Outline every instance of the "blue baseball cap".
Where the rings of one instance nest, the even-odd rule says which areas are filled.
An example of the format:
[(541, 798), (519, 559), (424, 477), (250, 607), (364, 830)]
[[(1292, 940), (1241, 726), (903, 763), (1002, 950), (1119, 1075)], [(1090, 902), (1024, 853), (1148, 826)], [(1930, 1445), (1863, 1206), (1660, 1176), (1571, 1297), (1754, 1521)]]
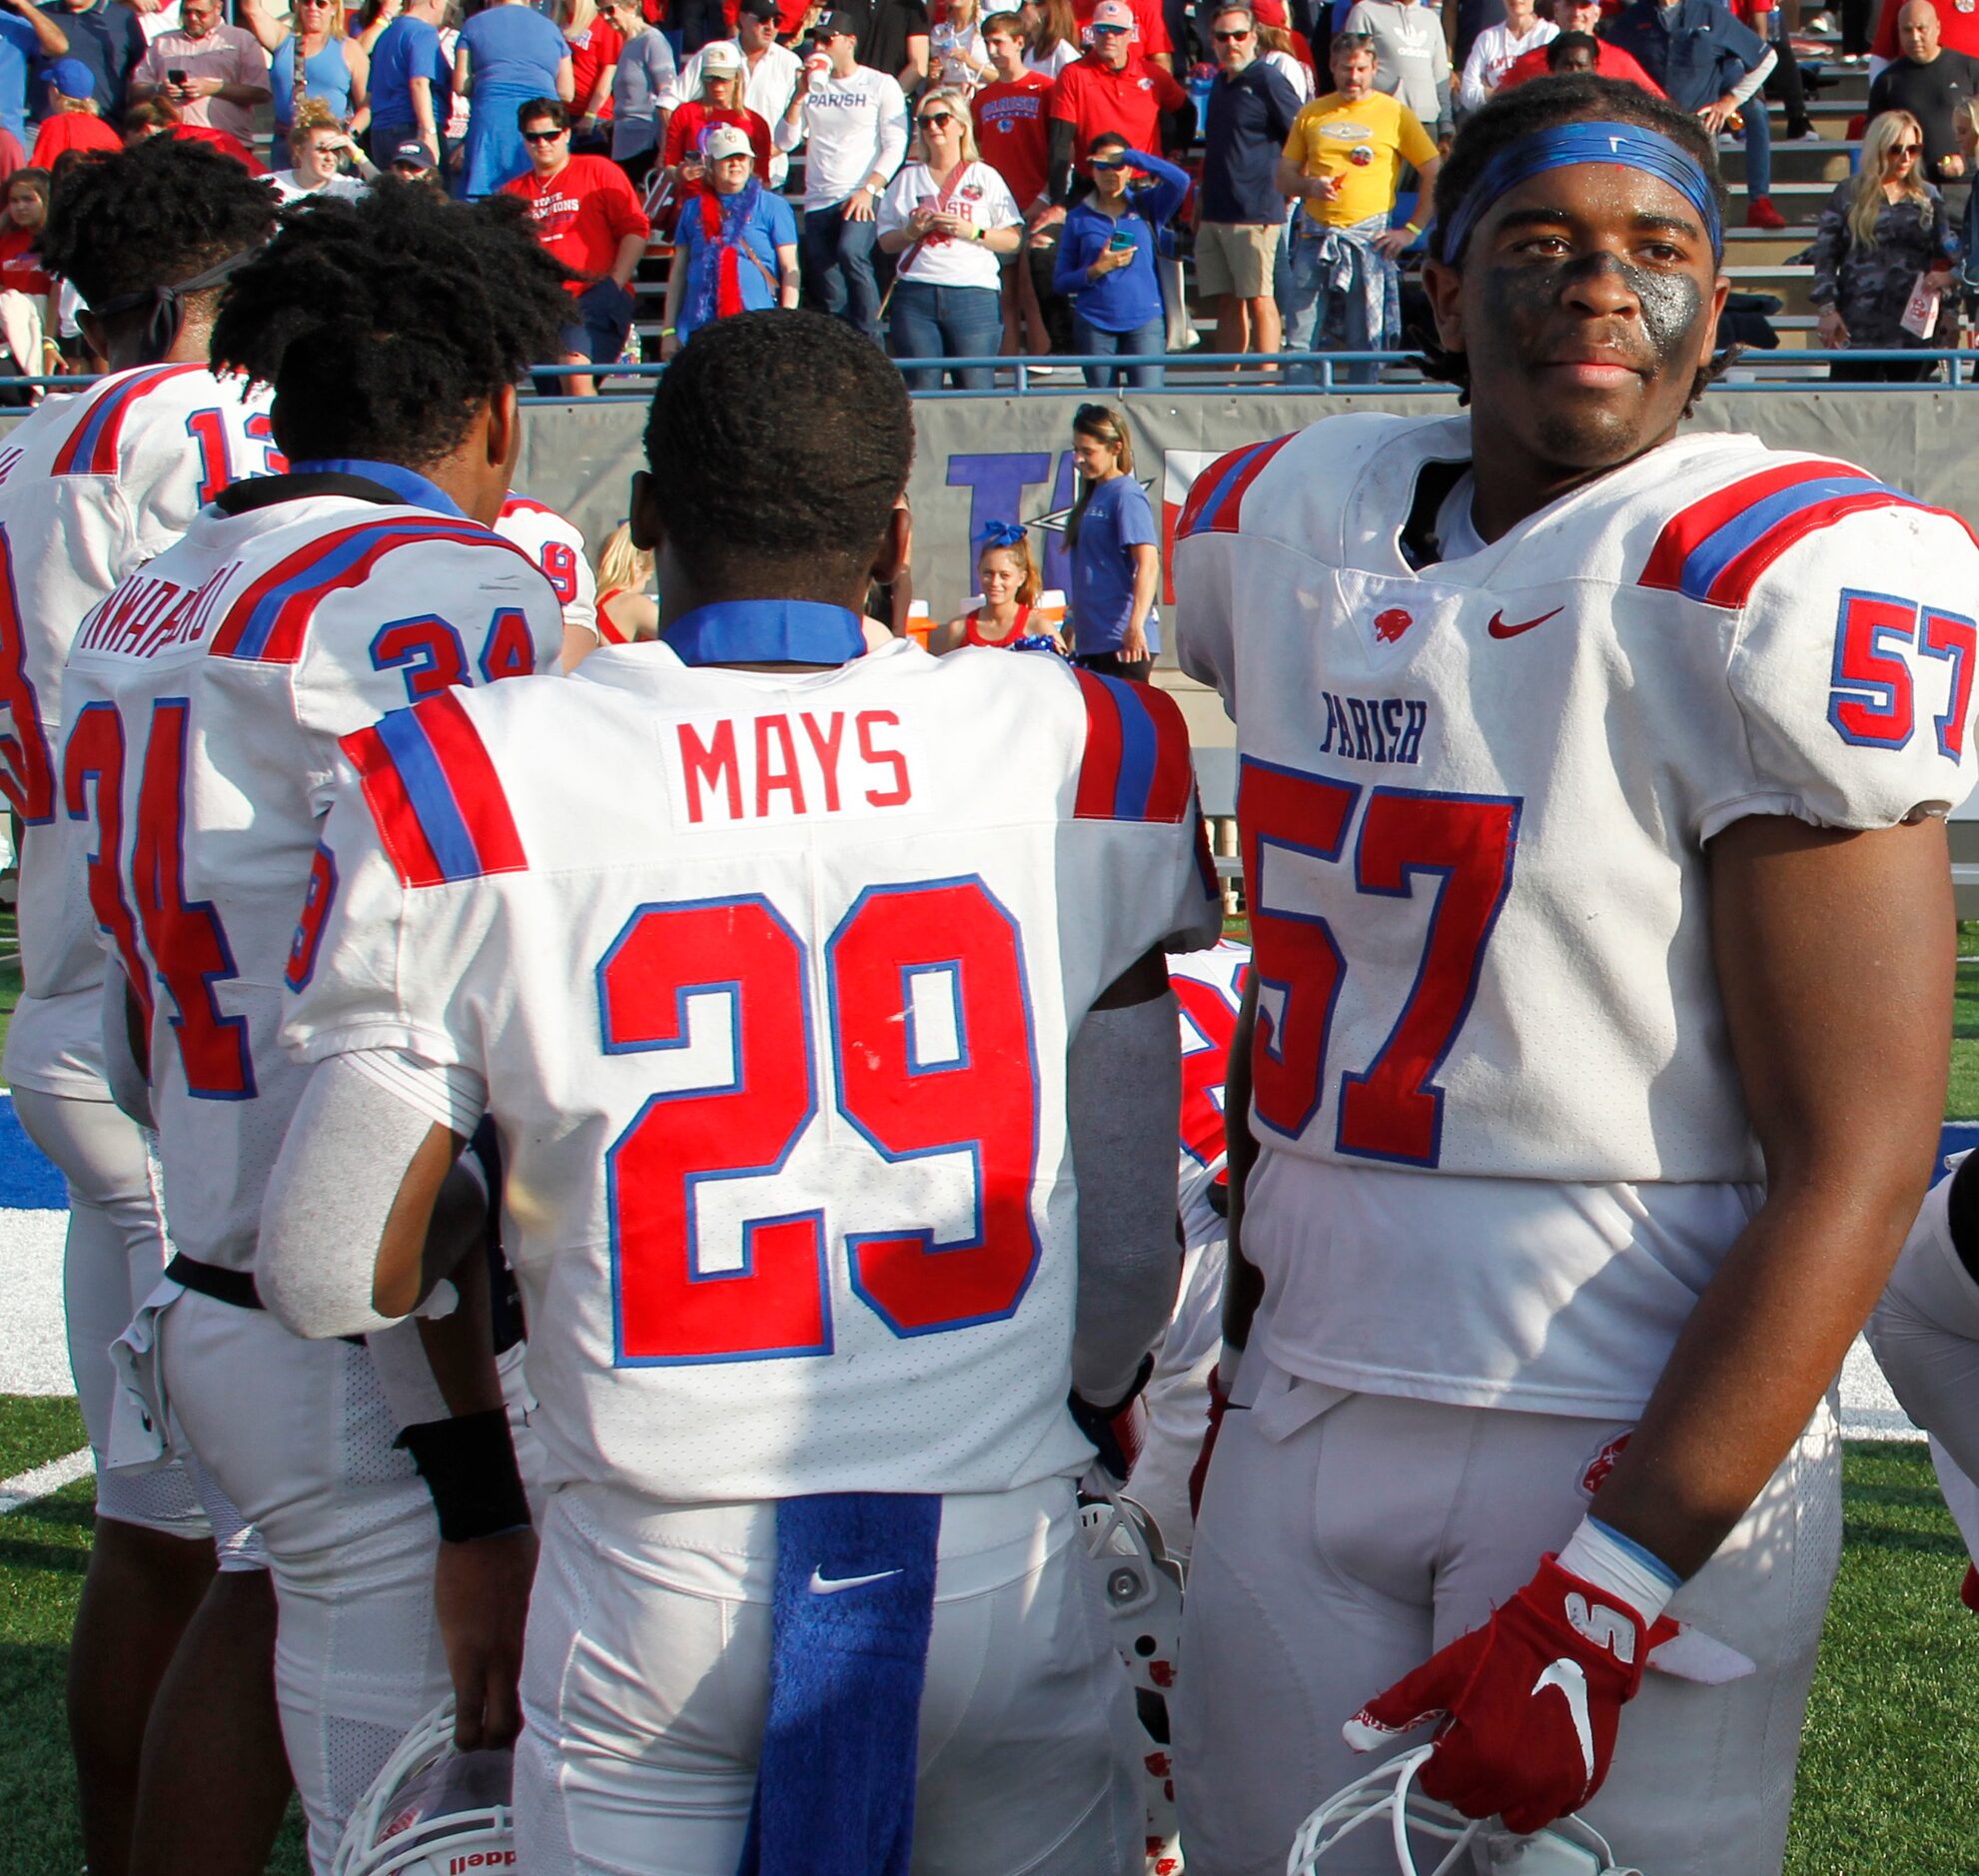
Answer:
[(47, 69), (48, 80), (57, 94), (65, 98), (81, 100), (94, 99), (96, 88), (94, 74), (86, 63), (76, 58), (65, 57), (52, 62)]

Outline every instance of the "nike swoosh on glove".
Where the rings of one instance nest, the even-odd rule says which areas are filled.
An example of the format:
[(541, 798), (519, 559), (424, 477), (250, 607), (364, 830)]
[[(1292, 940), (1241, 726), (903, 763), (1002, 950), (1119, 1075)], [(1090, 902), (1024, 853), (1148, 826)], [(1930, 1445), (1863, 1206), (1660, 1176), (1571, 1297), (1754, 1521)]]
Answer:
[(1434, 1751), (1416, 1782), (1422, 1792), (1478, 1819), (1497, 1815), (1513, 1833), (1532, 1833), (1581, 1805), (1601, 1787), (1611, 1760), (1620, 1708), (1639, 1688), (1645, 1656), (1645, 1621), (1613, 1593), (1559, 1567), (1548, 1554), (1532, 1580), (1480, 1627), (1452, 1643), (1362, 1709), (1343, 1729), (1355, 1751), (1370, 1751), (1432, 1719), (1442, 1719)]

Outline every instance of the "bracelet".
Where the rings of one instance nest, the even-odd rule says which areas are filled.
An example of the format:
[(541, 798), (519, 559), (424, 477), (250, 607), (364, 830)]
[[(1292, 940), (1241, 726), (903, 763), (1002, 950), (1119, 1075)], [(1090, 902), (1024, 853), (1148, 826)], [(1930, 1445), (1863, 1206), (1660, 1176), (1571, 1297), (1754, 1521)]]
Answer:
[(1423, 232), (1421, 227), (1416, 222), (1412, 221), (1405, 224), (1405, 230), (1412, 238), (1420, 236)]
[(677, 336), (677, 329), (673, 326), (666, 326), (661, 329), (659, 336), (662, 338)]
[(504, 1408), (498, 1407), (405, 1427), (395, 1444), (409, 1451), (434, 1500), (442, 1541), (460, 1543), (526, 1527), (531, 1521)]

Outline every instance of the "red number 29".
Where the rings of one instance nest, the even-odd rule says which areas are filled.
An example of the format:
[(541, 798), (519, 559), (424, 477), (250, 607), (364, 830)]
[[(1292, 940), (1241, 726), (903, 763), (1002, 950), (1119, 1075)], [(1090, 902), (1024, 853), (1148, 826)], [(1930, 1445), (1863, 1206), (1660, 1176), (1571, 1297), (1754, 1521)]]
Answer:
[[(829, 1354), (834, 1344), (827, 1259), (833, 1228), (821, 1208), (744, 1219), (739, 1259), (715, 1268), (715, 1236), (696, 1215), (716, 1184), (775, 1175), (817, 1119), (822, 1103), (805, 944), (762, 897), (647, 906), (637, 911), (596, 968), (606, 1053), (703, 1049), (728, 1039), (727, 1080), (651, 1097), (606, 1155), (619, 1365), (670, 1364)], [(888, 1163), (967, 1153), (977, 1195), (974, 1222), (944, 1242), (922, 1222), (844, 1237), (853, 1291), (898, 1336), (937, 1333), (1010, 1316), (1028, 1289), (1040, 1251), (1030, 1208), (1038, 1153), (1037, 1063), (1016, 925), (980, 882), (968, 880), (872, 891), (859, 901), (823, 948), (836, 1107)]]

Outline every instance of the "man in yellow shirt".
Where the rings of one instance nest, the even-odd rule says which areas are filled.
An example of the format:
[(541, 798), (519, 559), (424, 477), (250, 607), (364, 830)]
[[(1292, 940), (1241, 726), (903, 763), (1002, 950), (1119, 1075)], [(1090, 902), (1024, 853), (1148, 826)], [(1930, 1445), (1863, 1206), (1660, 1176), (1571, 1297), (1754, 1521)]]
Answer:
[[(1397, 257), (1422, 231), (1417, 223), (1390, 229), (1402, 164), (1414, 165), (1419, 177), (1419, 214), (1426, 222), (1440, 159), (1436, 143), (1418, 119), (1393, 97), (1375, 89), (1378, 55), (1370, 34), (1340, 34), (1329, 57), (1336, 90), (1304, 107), (1295, 120), (1279, 163), (1277, 181), (1286, 195), (1301, 199), (1293, 225), (1285, 342), (1289, 350), (1370, 351), (1393, 349), (1401, 340)], [(1335, 376), (1343, 383), (1374, 383), (1373, 365), (1343, 367)], [(1291, 382), (1314, 382), (1311, 366), (1292, 371)]]

